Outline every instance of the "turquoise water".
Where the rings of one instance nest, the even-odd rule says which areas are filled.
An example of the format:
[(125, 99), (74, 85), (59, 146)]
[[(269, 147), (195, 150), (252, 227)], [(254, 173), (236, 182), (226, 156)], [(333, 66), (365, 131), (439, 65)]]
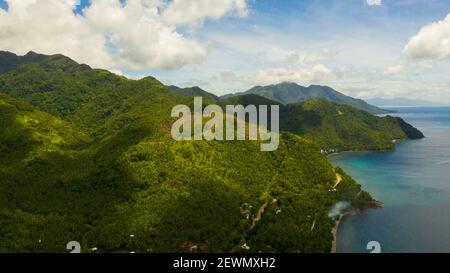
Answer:
[(387, 152), (344, 153), (330, 158), (334, 165), (340, 166), (357, 180), (368, 191), (378, 200), (383, 203), (383, 208), (376, 210), (366, 210), (363, 214), (346, 218), (340, 226), (338, 233), (337, 252), (367, 252), (366, 247), (369, 241), (378, 241), (381, 245), (382, 252), (450, 252), (450, 107), (446, 108), (404, 108), (394, 109), (399, 112), (393, 115), (401, 117), (422, 131), (426, 136), (424, 140), (404, 141), (398, 143), (395, 151)]

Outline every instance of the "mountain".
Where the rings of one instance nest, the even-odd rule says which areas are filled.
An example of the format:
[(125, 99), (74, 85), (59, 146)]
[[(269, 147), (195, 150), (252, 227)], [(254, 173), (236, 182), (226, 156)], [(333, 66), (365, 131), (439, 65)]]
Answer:
[[(333, 205), (341, 201), (349, 202), (353, 207), (363, 207), (373, 200), (353, 179), (331, 165), (314, 141), (289, 132), (281, 134), (279, 150), (269, 153), (260, 152), (260, 143), (251, 141), (173, 141), (169, 133), (174, 120), (170, 116), (172, 107), (178, 104), (192, 105), (192, 98), (170, 89), (151, 77), (136, 81), (115, 75), (105, 70), (92, 69), (61, 55), (43, 56), (32, 61), (16, 60), (16, 64), (0, 73), (0, 178), (0, 252), (67, 252), (66, 245), (69, 241), (80, 241), (83, 252), (188, 252), (192, 246), (198, 246), (199, 251), (218, 252), (329, 252), (333, 238), (331, 232), (336, 221), (327, 215)], [(242, 248), (243, 242), (250, 246), (249, 251)]]
[(264, 105), (280, 105), (280, 130), (295, 133), (318, 144), (326, 152), (354, 151), (375, 150), (386, 150), (394, 148), (395, 139), (419, 139), (425, 137), (421, 132), (400, 118), (388, 116), (384, 117), (379, 117), (353, 107), (341, 104), (334, 103), (324, 100), (311, 100), (304, 102), (285, 105), (281, 105), (266, 98), (255, 95), (244, 95), (221, 100), (221, 104)]
[[(69, 60), (69, 58), (59, 54), (48, 56), (50, 55), (45, 55), (36, 53), (32, 51), (28, 52), (25, 56), (19, 56), (10, 52), (4, 51), (0, 51), (0, 73), (3, 73), (14, 70), (14, 69), (23, 64), (50, 61), (56, 59), (65, 59)], [(72, 61), (74, 64), (76, 63)]]
[(434, 102), (423, 100), (418, 99), (400, 98), (393, 98), (389, 99), (383, 98), (372, 98), (372, 99), (365, 100), (371, 104), (381, 107), (404, 107), (425, 106), (447, 106), (446, 104)]
[[(146, 77), (136, 82), (101, 69), (92, 69), (85, 65), (81, 65), (68, 58), (61, 55), (45, 56), (37, 62), (29, 62), (21, 64), (14, 70), (0, 74), (0, 90), (11, 97), (24, 100), (41, 110), (67, 121), (74, 123), (82, 130), (93, 137), (100, 138), (110, 135), (137, 120), (146, 119), (149, 127), (153, 124), (160, 121), (162, 117), (161, 110), (170, 113), (172, 104), (178, 104), (186, 102), (190, 99), (177, 94), (152, 77)], [(151, 116), (140, 116), (143, 111), (151, 111), (155, 114)]]
[(224, 97), (224, 98), (246, 94), (256, 94), (278, 102), (284, 104), (288, 104), (306, 101), (313, 99), (321, 99), (341, 104), (349, 105), (362, 110), (375, 114), (385, 114), (390, 112), (387, 110), (381, 109), (375, 106), (371, 105), (360, 99), (356, 99), (345, 95), (327, 86), (312, 85), (308, 87), (301, 86), (295, 83), (285, 82), (280, 84), (264, 86), (256, 86), (245, 92), (228, 95)]
[(207, 98), (212, 101), (216, 101), (219, 100), (219, 97), (200, 88), (201, 87), (196, 87), (182, 88), (175, 86), (169, 86), (169, 88), (185, 96), (192, 97), (198, 96), (199, 97)]

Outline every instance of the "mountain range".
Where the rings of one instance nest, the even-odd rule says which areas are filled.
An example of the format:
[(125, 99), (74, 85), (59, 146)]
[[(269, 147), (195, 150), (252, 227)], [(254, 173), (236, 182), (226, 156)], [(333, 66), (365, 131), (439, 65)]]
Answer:
[(386, 150), (394, 148), (394, 140), (399, 139), (419, 139), (425, 137), (421, 132), (399, 118), (390, 116), (382, 117), (375, 116), (365, 111), (343, 104), (334, 103), (324, 100), (309, 100), (304, 102), (285, 105), (276, 102), (256, 95), (242, 95), (226, 99), (222, 99), (219, 103), (223, 105), (231, 104), (252, 105), (280, 105), (280, 126), (281, 130), (297, 134), (318, 144), (324, 151), (329, 152), (374, 150)]
[[(374, 200), (352, 178), (330, 164), (326, 156), (328, 152), (351, 150), (380, 150), (393, 148), (392, 140), (424, 137), (419, 131), (399, 118), (379, 117), (358, 109), (321, 100), (315, 100), (285, 105), (280, 104), (282, 129), (279, 149), (271, 153), (260, 152), (260, 143), (252, 141), (174, 141), (169, 134), (174, 120), (170, 114), (173, 107), (179, 104), (192, 105), (193, 97), (203, 93), (197, 89), (184, 90), (166, 86), (153, 77), (131, 80), (100, 69), (93, 69), (62, 55), (49, 56), (32, 53), (22, 56), (0, 52), (0, 229), (0, 252), (65, 252), (68, 241), (80, 241), (83, 252), (190, 252), (195, 245), (200, 252), (330, 252), (333, 237), (331, 232), (336, 220), (327, 215), (336, 202), (348, 202), (353, 208), (364, 208)], [(275, 104), (279, 103), (257, 95), (245, 95), (222, 99), (211, 95), (208, 103)]]
[(385, 114), (392, 111), (382, 109), (372, 105), (360, 99), (356, 99), (345, 95), (327, 86), (313, 85), (306, 87), (290, 82), (285, 82), (279, 84), (264, 86), (256, 86), (245, 92), (226, 95), (223, 97), (225, 98), (247, 94), (253, 94), (265, 97), (283, 104), (288, 104), (302, 102), (313, 99), (320, 99), (340, 104), (344, 104), (375, 114)]

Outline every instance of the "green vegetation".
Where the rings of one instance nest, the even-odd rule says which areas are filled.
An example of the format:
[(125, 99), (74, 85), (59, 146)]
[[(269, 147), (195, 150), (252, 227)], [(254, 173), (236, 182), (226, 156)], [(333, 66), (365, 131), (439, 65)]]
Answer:
[(381, 114), (390, 113), (388, 111), (369, 104), (362, 100), (353, 98), (345, 95), (327, 86), (312, 85), (308, 87), (301, 86), (295, 83), (286, 82), (280, 84), (265, 86), (256, 86), (246, 92), (223, 96), (226, 98), (237, 96), (253, 94), (265, 97), (271, 100), (284, 104), (289, 104), (302, 102), (310, 100), (319, 99), (340, 104), (348, 105), (374, 114)]
[(415, 139), (424, 137), (422, 133), (415, 128), (408, 124), (400, 118), (388, 116), (386, 117), (378, 117), (352, 107), (337, 104), (319, 100), (312, 100), (299, 104), (287, 105), (282, 116), (281, 127), (284, 130), (297, 133), (316, 142), (325, 150), (329, 152), (376, 150), (386, 150), (393, 149), (395, 144), (395, 140), (404, 139)]
[(41, 62), (47, 59), (55, 57), (53, 56), (48, 56), (39, 54), (32, 52), (30, 52), (24, 56), (18, 56), (10, 52), (2, 51), (0, 51), (0, 73), (8, 72), (9, 71), (13, 70), (19, 66), (26, 63), (35, 62)]
[[(192, 104), (190, 95), (182, 95), (150, 77), (137, 81), (130, 80), (103, 70), (95, 70), (60, 55), (48, 56), (38, 55), (34, 61), (20, 62), (0, 75), (0, 185), (0, 252), (66, 252), (67, 241), (80, 241), (84, 252), (91, 252), (94, 247), (99, 252), (185, 252), (197, 244), (199, 251), (219, 252), (262, 251), (285, 252), (329, 252), (331, 247), (333, 219), (328, 217), (328, 211), (335, 202), (344, 200), (360, 207), (371, 201), (370, 195), (362, 191), (359, 185), (340, 170), (335, 170), (308, 134), (305, 138), (292, 133), (282, 133), (279, 151), (271, 153), (260, 152), (260, 143), (247, 141), (223, 142), (174, 142), (170, 136), (171, 123), (170, 112), (175, 104)], [(335, 189), (338, 174), (344, 178)], [(245, 241), (250, 248), (246, 250), (241, 247)], [(308, 110), (313, 106), (303, 105)]]
[[(332, 153), (346, 151), (385, 150), (393, 149), (395, 144), (395, 140), (402, 139), (416, 139), (425, 137), (421, 132), (400, 118), (391, 116), (381, 117), (375, 116), (367, 112), (345, 105), (333, 103), (323, 100), (311, 100), (301, 103), (284, 105), (280, 105), (280, 126), (281, 130), (291, 132), (302, 136), (316, 143), (320, 146), (324, 153)], [(266, 98), (251, 94), (228, 98), (220, 101), (221, 104), (238, 104), (247, 105), (251, 104), (260, 105), (278, 105), (280, 104)]]
[(205, 98), (210, 100), (211, 101), (218, 101), (219, 99), (219, 97), (215, 95), (205, 91), (198, 87), (182, 88), (180, 88), (176, 86), (169, 86), (169, 88), (173, 90), (178, 92), (179, 94), (190, 97), (194, 97), (197, 96)]

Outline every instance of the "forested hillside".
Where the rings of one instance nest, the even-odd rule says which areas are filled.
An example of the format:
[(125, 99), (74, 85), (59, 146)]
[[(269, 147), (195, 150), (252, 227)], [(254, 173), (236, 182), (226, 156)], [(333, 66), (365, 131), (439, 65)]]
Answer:
[[(170, 111), (175, 104), (191, 104), (192, 98), (178, 93), (150, 77), (137, 81), (78, 64), (62, 55), (40, 57), (31, 62), (21, 62), (0, 75), (0, 252), (64, 252), (68, 241), (80, 241), (84, 252), (185, 252), (198, 245), (198, 251), (217, 252), (263, 251), (278, 252), (328, 252), (331, 248), (333, 219), (328, 217), (329, 209), (338, 201), (347, 201), (359, 207), (372, 200), (370, 195), (362, 191), (359, 185), (349, 177), (336, 186), (338, 175), (313, 139), (313, 135), (305, 134), (306, 138), (288, 132), (281, 135), (280, 147), (276, 152), (266, 153), (260, 152), (260, 143), (248, 141), (208, 141), (175, 142), (170, 135), (171, 124)], [(248, 251), (241, 247), (245, 242), (249, 247)]]
[(244, 92), (235, 94), (225, 95), (224, 98), (227, 98), (235, 96), (250, 95), (258, 95), (285, 105), (290, 104), (304, 102), (310, 100), (316, 100), (318, 99), (340, 104), (348, 105), (373, 114), (380, 114), (389, 113), (390, 111), (379, 108), (364, 101), (364, 100), (352, 98), (341, 93), (328, 86), (312, 85), (306, 87), (290, 82), (286, 82), (277, 84), (265, 86), (256, 86)]
[(240, 104), (247, 105), (251, 104), (260, 105), (280, 105), (280, 127), (282, 131), (287, 131), (297, 134), (317, 143), (325, 153), (347, 151), (382, 150), (394, 149), (395, 140), (402, 139), (414, 139), (423, 138), (424, 136), (421, 132), (400, 118), (389, 116), (383, 117), (379, 117), (347, 105), (338, 104), (322, 100), (312, 100), (301, 103), (283, 105), (260, 96), (250, 94), (220, 100), (221, 104)]

